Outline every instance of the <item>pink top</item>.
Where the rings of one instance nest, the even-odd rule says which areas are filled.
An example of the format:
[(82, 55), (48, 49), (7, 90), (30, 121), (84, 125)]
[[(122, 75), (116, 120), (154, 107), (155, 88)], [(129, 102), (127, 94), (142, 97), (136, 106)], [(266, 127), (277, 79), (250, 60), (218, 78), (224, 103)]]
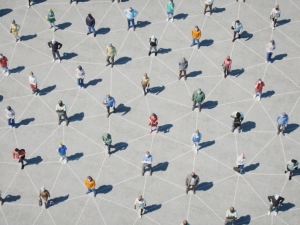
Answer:
[(271, 43), (268, 43), (266, 47), (266, 51), (269, 53), (272, 52), (273, 53), (276, 47), (274, 47), (276, 46)]
[(222, 65), (224, 65), (224, 64), (229, 67), (229, 70), (231, 68), (232, 60), (230, 59), (231, 60), (227, 60), (227, 58), (225, 58)]

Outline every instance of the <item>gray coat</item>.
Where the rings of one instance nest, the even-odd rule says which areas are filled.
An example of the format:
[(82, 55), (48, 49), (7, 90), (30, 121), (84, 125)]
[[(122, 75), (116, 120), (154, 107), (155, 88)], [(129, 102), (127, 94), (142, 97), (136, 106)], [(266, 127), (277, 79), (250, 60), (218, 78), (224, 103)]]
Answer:
[(179, 70), (186, 70), (188, 67), (188, 61), (186, 60), (182, 61), (182, 59), (179, 63)]
[[(186, 178), (186, 186), (189, 186), (192, 179), (192, 178), (191, 174), (188, 174)], [(197, 186), (200, 180), (198, 175), (195, 175), (195, 186)]]

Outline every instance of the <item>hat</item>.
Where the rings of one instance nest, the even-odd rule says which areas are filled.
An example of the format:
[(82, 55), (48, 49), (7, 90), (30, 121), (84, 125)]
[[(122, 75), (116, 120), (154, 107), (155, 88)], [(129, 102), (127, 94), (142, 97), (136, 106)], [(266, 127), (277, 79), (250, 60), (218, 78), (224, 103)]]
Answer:
[(7, 110), (10, 111), (11, 109), (11, 107), (9, 106), (7, 106)]
[(274, 196), (277, 201), (279, 199), (279, 195), (276, 195)]
[(42, 192), (46, 192), (44, 191), (46, 190), (44, 184), (41, 189)]
[(260, 77), (258, 80), (258, 81), (262, 81)]
[(12, 24), (15, 24), (15, 20), (12, 20)]
[(54, 39), (52, 39), (52, 44), (55, 44), (56, 42), (56, 40)]
[(81, 70), (82, 70), (82, 68), (79, 64), (78, 69)]

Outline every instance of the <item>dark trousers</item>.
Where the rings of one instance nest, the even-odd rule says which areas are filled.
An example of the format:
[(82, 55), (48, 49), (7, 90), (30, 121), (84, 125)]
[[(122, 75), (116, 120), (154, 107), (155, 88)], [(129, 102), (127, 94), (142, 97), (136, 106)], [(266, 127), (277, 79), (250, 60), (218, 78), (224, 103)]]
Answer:
[(58, 120), (60, 125), (61, 119), (63, 116), (65, 120), (68, 125), (68, 117), (65, 111), (63, 114), (59, 114), (58, 112)]
[(112, 154), (110, 153), (111, 147), (111, 145), (105, 144), (107, 146), (108, 154)]
[(145, 172), (145, 168), (148, 167), (150, 172), (150, 175), (152, 175), (152, 168), (151, 164), (142, 163), (142, 174), (143, 176)]
[(179, 70), (179, 79), (181, 76), (182, 72), (183, 72), (185, 79), (186, 77), (186, 70)]
[(142, 84), (143, 92), (144, 90), (144, 95), (146, 95), (146, 88), (148, 91), (148, 87), (149, 88), (147, 84)]
[(235, 125), (233, 121), (232, 128), (231, 132), (232, 131), (233, 133), (235, 129), (238, 128), (239, 133), (241, 130), (241, 125)]
[[(106, 60), (109, 66), (109, 64), (114, 64), (114, 55), (112, 56), (108, 56), (107, 55)], [(110, 63), (110, 59), (111, 57), (111, 61)]]
[(277, 23), (277, 19), (273, 18), (272, 17), (273, 22), (273, 26), (274, 28)]
[(240, 38), (240, 36), (239, 31), (234, 31), (233, 38), (234, 40), (236, 36), (236, 34), (238, 34), (238, 38)]
[(21, 163), (21, 169), (24, 169), (24, 164), (25, 156), (23, 156), (19, 158), (19, 163)]
[[(107, 113), (110, 114), (110, 106), (106, 106), (107, 108)], [(115, 114), (116, 110), (115, 107), (113, 107), (113, 111)]]
[(196, 106), (197, 103), (198, 105), (199, 113), (201, 110), (201, 102), (198, 102), (194, 101), (193, 104), (192, 110), (194, 110)]
[(210, 14), (212, 14), (212, 5), (209, 5), (205, 4), (204, 11), (205, 14), (208, 7), (209, 7), (210, 11)]
[[(281, 132), (284, 133), (285, 131), (285, 125), (278, 124), (277, 129), (279, 134)], [(281, 130), (281, 128), (282, 128), (282, 129)]]
[(61, 60), (60, 56), (59, 51), (52, 51), (53, 58), (55, 61), (57, 55), (57, 57), (60, 61)]
[(270, 204), (269, 211), (271, 212), (274, 207), (276, 213), (277, 211), (278, 213), (278, 206), (280, 205), (275, 206), (272, 204)]
[(130, 24), (131, 22), (134, 29), (135, 27), (134, 19), (127, 19), (128, 23), (128, 28), (130, 28)]
[(76, 1), (76, 4), (78, 4), (78, 0), (70, 0), (70, 4), (74, 1)]

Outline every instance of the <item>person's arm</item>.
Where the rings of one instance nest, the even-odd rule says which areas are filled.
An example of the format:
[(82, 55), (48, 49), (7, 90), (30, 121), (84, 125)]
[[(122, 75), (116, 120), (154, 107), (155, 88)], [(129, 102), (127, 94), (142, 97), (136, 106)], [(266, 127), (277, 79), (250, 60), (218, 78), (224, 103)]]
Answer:
[(232, 112), (231, 116), (232, 118), (236, 118), (236, 114), (234, 117)]
[(225, 60), (224, 58), (222, 65), (222, 67), (225, 63)]
[(280, 196), (279, 203), (280, 205), (285, 199), (281, 197)]
[(289, 119), (288, 115), (287, 118), (285, 122), (285, 126), (287, 126)]
[(116, 104), (114, 97), (112, 101), (113, 103), (113, 109), (115, 106), (115, 102)]
[(12, 154), (13, 158), (14, 160), (16, 158), (16, 154), (14, 150)]
[(186, 182), (186, 186), (188, 186), (188, 180), (189, 180), (187, 175), (186, 179), (185, 184)]
[(94, 179), (92, 182), (92, 189), (95, 189), (96, 184)]
[(86, 17), (86, 24), (88, 27), (88, 17)]
[(127, 9), (126, 10), (125, 8), (124, 13), (127, 18)]
[(200, 34), (199, 32), (199, 40), (201, 37), (202, 33), (200, 29), (199, 30)]
[(138, 14), (138, 11), (134, 10), (134, 16), (135, 18)]
[(136, 209), (137, 201), (139, 200), (136, 199), (134, 203), (134, 209)]
[(52, 47), (52, 43), (50, 42), (48, 42), (49, 49), (50, 48)]
[(95, 19), (93, 17), (93, 21), (92, 25), (94, 28), (95, 24)]
[(39, 193), (39, 199), (41, 196), (41, 190)]
[(270, 196), (268, 196), (268, 199), (271, 204), (272, 202), (272, 197)]
[(62, 45), (61, 43), (57, 43), (58, 45), (58, 49), (61, 49)]
[(243, 31), (243, 25), (240, 23), (241, 28), (240, 29), (239, 33), (240, 35)]

